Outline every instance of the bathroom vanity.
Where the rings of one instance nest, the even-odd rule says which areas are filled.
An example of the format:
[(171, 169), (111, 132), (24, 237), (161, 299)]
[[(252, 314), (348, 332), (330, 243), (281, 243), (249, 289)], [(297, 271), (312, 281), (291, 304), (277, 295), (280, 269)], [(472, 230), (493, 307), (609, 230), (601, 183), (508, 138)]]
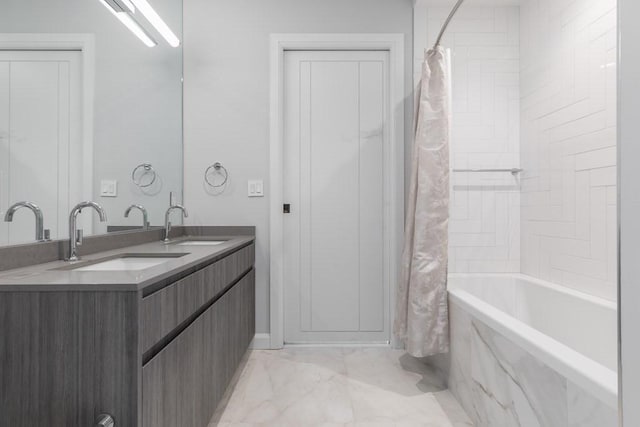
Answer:
[[(254, 235), (208, 236), (185, 229), (177, 231), (170, 244), (161, 243), (157, 230), (146, 232), (130, 241), (149, 240), (140, 244), (115, 248), (86, 255), (78, 262), (53, 261), (0, 272), (0, 426), (93, 426), (101, 414), (112, 415), (116, 426), (175, 427), (199, 427), (207, 425), (239, 365), (254, 335), (255, 314)], [(97, 237), (93, 247), (101, 247)]]

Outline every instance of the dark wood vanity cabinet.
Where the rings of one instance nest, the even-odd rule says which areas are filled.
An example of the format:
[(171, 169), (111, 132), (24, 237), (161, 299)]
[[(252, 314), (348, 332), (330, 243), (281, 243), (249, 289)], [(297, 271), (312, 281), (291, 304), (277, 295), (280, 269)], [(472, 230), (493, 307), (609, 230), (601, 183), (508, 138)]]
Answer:
[(172, 341), (143, 366), (142, 375), (142, 426), (148, 427), (207, 426), (227, 386), (252, 338), (254, 321), (254, 309), (248, 309), (249, 303), (254, 301), (254, 273), (251, 271), (183, 331), (177, 338)]
[(2, 292), (0, 298), (0, 427), (31, 427), (37, 425), (60, 427), (91, 427), (100, 413), (112, 414), (116, 427), (206, 427), (249, 346), (255, 331), (255, 301), (254, 244), (251, 243), (210, 264), (172, 282), (134, 292), (107, 291), (49, 292)]

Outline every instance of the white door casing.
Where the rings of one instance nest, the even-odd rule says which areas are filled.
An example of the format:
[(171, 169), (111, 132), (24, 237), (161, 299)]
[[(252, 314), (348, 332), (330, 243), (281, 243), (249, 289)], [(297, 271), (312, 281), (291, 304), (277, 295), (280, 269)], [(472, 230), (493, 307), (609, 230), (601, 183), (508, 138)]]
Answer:
[[(284, 200), (284, 66), (285, 52), (301, 50), (308, 51), (377, 51), (388, 52), (389, 60), (389, 95), (387, 99), (389, 146), (388, 158), (384, 158), (386, 169), (382, 172), (389, 178), (388, 221), (388, 251), (385, 255), (388, 259), (388, 272), (384, 273), (389, 279), (389, 297), (387, 314), (384, 327), (390, 330), (390, 324), (393, 314), (396, 281), (401, 250), (404, 212), (404, 36), (400, 34), (274, 34), (271, 38), (271, 124), (270, 147), (270, 290), (271, 325), (270, 348), (281, 348), (284, 344), (284, 223), (284, 215), (282, 211)], [(395, 344), (393, 336), (391, 344)]]

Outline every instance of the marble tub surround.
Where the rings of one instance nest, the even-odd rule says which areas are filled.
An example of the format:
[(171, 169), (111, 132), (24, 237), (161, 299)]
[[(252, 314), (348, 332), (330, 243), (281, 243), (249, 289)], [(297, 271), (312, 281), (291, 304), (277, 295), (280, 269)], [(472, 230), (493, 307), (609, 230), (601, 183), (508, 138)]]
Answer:
[(508, 426), (531, 425), (550, 426), (564, 426), (568, 418), (566, 381), (558, 374), (480, 322), (471, 321), (472, 346), (471, 371), (473, 402), (479, 425), (489, 426), (500, 425)]
[(568, 427), (618, 427), (618, 415), (617, 410), (611, 408), (592, 396), (570, 381), (567, 381), (568, 417)]
[(617, 412), (586, 392), (509, 340), (468, 313), (456, 304), (452, 304), (451, 317), (452, 326), (451, 333), (456, 338), (452, 343), (449, 388), (478, 427), (505, 427), (528, 426), (553, 427), (584, 426), (615, 427), (617, 423)]
[(603, 299), (524, 275), (503, 274), (499, 275), (454, 275), (449, 276), (449, 298), (452, 303), (462, 308), (474, 318), (482, 322), (549, 367), (587, 391), (612, 408), (617, 408), (617, 317), (615, 304)]
[(458, 306), (454, 304), (449, 304), (449, 313), (451, 344), (450, 351), (448, 355), (449, 361), (449, 369), (447, 373), (447, 384), (449, 389), (469, 414), (473, 411), (471, 388), (472, 383), (470, 362), (471, 352), (471, 330), (470, 325), (471, 319), (470, 315)]
[[(254, 235), (236, 235), (224, 234), (233, 230), (226, 228), (214, 235), (207, 235), (202, 232), (195, 235), (184, 235), (184, 230), (177, 230), (182, 236), (173, 238), (172, 244), (165, 244), (158, 239), (145, 243), (87, 255), (80, 261), (73, 264), (79, 267), (91, 264), (96, 261), (123, 254), (139, 253), (146, 254), (177, 254), (186, 253), (186, 255), (169, 259), (163, 263), (143, 270), (131, 271), (80, 271), (70, 270), (70, 263), (61, 260), (0, 272), (0, 292), (11, 291), (33, 291), (88, 290), (95, 291), (114, 290), (121, 291), (142, 290), (146, 293), (169, 282), (174, 281), (249, 245), (255, 240)], [(226, 240), (222, 244), (211, 246), (182, 246), (176, 244), (184, 241), (212, 239)], [(252, 230), (243, 228), (239, 231), (248, 232)]]
[(345, 426), (414, 426), (455, 427), (472, 426), (470, 420), (433, 370), (419, 360), (410, 357), (403, 352), (386, 348), (312, 348), (291, 347), (276, 351), (253, 351), (225, 407), (220, 407), (210, 426)]

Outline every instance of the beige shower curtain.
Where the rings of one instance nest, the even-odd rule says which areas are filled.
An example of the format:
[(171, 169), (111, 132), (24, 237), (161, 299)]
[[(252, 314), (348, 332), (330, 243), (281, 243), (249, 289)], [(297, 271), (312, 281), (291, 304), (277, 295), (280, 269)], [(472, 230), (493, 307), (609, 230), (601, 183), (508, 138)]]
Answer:
[(448, 51), (440, 46), (426, 52), (423, 65), (412, 164), (412, 169), (405, 227), (405, 241), (401, 269), (401, 280), (399, 284), (394, 332), (404, 342), (407, 352), (418, 358), (448, 352), (449, 346), (447, 293), (446, 289), (448, 253), (449, 185), (450, 92), (450, 75)]

